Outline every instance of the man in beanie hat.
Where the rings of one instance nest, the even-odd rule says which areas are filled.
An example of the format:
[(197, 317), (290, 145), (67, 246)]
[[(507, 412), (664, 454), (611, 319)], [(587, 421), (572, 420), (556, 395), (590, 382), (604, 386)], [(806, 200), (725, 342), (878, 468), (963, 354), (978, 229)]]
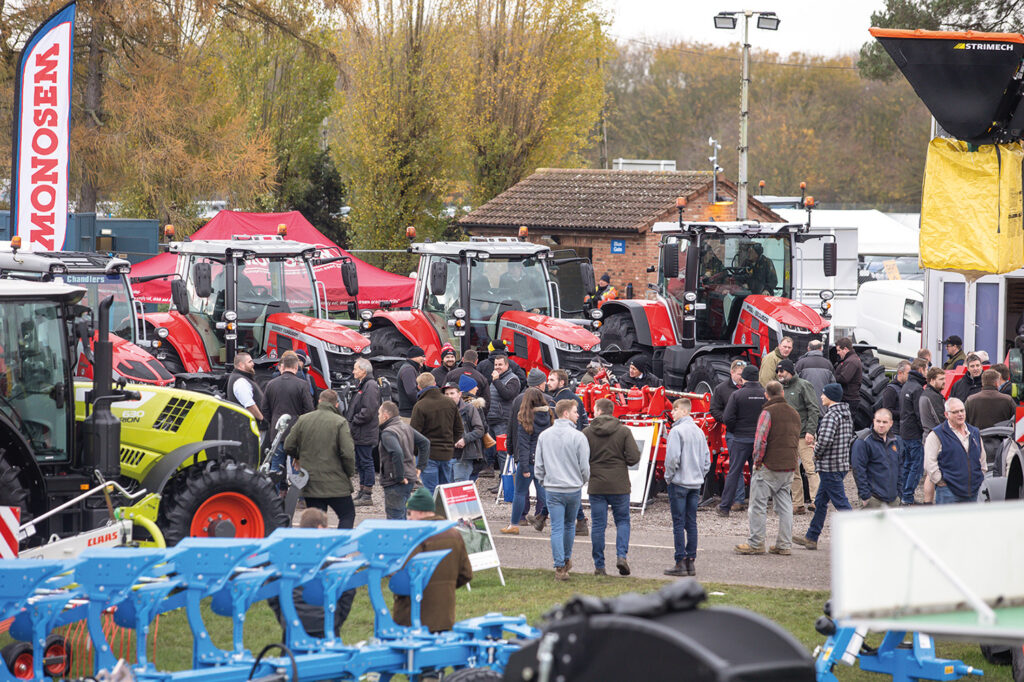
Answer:
[(624, 388), (631, 388), (635, 387), (640, 388), (644, 386), (658, 387), (662, 385), (661, 380), (654, 376), (650, 370), (650, 361), (645, 355), (639, 354), (630, 359), (628, 367), (628, 376), (622, 379), (621, 383)]
[[(450, 528), (427, 539), (412, 551), (409, 559), (422, 552), (450, 550), (436, 568), (424, 590), (421, 608), (421, 622), (432, 632), (450, 631), (455, 621), (456, 589), (472, 581), (473, 573), (467, 550), (461, 534), (457, 528)], [(445, 519), (436, 515), (434, 501), (430, 493), (424, 488), (419, 488), (409, 498), (407, 505), (407, 516), (410, 521), (432, 521)], [(398, 625), (411, 626), (411, 603), (409, 594), (400, 594), (401, 587), (408, 584), (408, 576), (402, 577), (403, 569), (392, 577), (390, 587), (395, 596), (392, 611), (393, 619)]]
[(444, 386), (448, 381), (448, 374), (455, 368), (458, 363), (457, 354), (455, 349), (450, 343), (446, 343), (442, 346), (441, 353), (441, 365), (431, 370), (432, 373), (438, 386)]
[(605, 273), (599, 278), (595, 296), (598, 306), (602, 305), (605, 300), (613, 300), (618, 298), (618, 291), (610, 284), (610, 273)]
[(397, 402), (399, 407), (400, 415), (407, 423), (411, 417), (413, 407), (417, 401), (418, 391), (416, 384), (417, 377), (421, 373), (425, 358), (425, 353), (420, 346), (412, 346), (406, 353), (407, 360), (399, 369), (397, 375)]
[(764, 390), (758, 380), (758, 368), (752, 365), (746, 365), (742, 371), (743, 386), (730, 396), (724, 412), (724, 417), (727, 430), (733, 434), (732, 449), (729, 453), (729, 470), (717, 513), (721, 516), (728, 516), (735, 497), (737, 488), (744, 485), (743, 476), (744, 465), (752, 458), (756, 428), (765, 399)]
[(815, 512), (805, 537), (793, 535), (793, 542), (811, 550), (817, 549), (817, 541), (823, 529), (829, 501), (838, 511), (851, 510), (851, 506), (846, 496), (843, 480), (850, 468), (851, 449), (855, 436), (849, 404), (843, 402), (843, 387), (837, 383), (830, 383), (824, 387), (821, 401), (825, 409), (819, 423), (814, 450), (816, 465), (820, 479), (819, 489), (814, 501)]
[[(503, 341), (497, 339), (488, 344), (489, 355), (483, 361), (479, 362), (477, 369), (487, 379), (488, 385), (493, 379), (494, 363), (497, 358), (503, 356), (507, 358), (513, 354)], [(520, 386), (524, 386), (526, 381), (526, 372), (518, 363), (512, 362), (509, 358), (509, 368), (520, 381)]]
[(793, 514), (805, 514), (804, 491), (799, 469), (802, 464), (808, 480), (809, 498), (806, 503), (812, 503), (818, 491), (818, 477), (814, 464), (813, 446), (820, 414), (820, 402), (810, 382), (796, 376), (795, 364), (789, 359), (785, 358), (779, 362), (777, 369), (778, 381), (783, 385), (786, 402), (797, 411), (801, 421), (801, 427), (797, 449), (799, 458), (792, 484)]
[(300, 364), (298, 375), (304, 378), (308, 384), (311, 396), (315, 396), (315, 390), (312, 378), (309, 374), (310, 359), (305, 351), (301, 350), (297, 350), (295, 353), (299, 360)]
[(482, 440), (485, 433), (484, 419), (480, 410), (484, 401), (476, 397), (477, 385), (471, 376), (463, 374), (458, 383), (450, 382), (444, 385), (444, 394), (457, 405), (464, 429), (463, 436), (455, 443), (453, 471), (454, 481), (475, 480), (474, 469), (483, 458)]

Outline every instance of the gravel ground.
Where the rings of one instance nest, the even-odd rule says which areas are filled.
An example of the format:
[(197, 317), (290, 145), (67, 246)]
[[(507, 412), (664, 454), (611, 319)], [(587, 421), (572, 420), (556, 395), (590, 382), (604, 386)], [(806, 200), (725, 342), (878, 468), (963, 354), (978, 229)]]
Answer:
[[(696, 562), (698, 578), (715, 582), (785, 588), (828, 590), (830, 582), (830, 519), (836, 513), (831, 508), (816, 552), (793, 546), (791, 556), (738, 556), (733, 551), (733, 546), (747, 541), (748, 523), (746, 512), (734, 512), (727, 518), (717, 516), (712, 506), (698, 510), (698, 557)], [(642, 517), (638, 510), (632, 513), (629, 560), (632, 575), (647, 578), (663, 578), (663, 570), (673, 564), (673, 543), (669, 505), (666, 495), (661, 494), (649, 503)], [(550, 526), (540, 533), (531, 527), (520, 527), (520, 535), (503, 535), (499, 532), (508, 522), (511, 504), (495, 504), (496, 496), (487, 489), (497, 484), (497, 479), (481, 479), (477, 485), (503, 567), (551, 569)], [(590, 538), (576, 536), (574, 552), (574, 571), (590, 573), (594, 568)], [(374, 490), (372, 506), (357, 507), (357, 523), (365, 518), (384, 518), (383, 495), (378, 485)], [(615, 532), (609, 513), (609, 526), (606, 532), (606, 567), (615, 575)], [(779, 520), (769, 507), (767, 526), (768, 544), (774, 544)], [(794, 532), (802, 535), (810, 524), (812, 513), (794, 516)], [(851, 474), (844, 479), (848, 497), (852, 501), (857, 496)]]

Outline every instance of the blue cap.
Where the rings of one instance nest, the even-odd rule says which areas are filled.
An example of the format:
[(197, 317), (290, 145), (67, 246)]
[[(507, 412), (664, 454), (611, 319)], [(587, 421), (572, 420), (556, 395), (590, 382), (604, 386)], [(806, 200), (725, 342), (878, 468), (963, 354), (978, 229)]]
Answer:
[(460, 391), (464, 393), (470, 392), (473, 388), (478, 388), (478, 384), (474, 378), (468, 374), (463, 374), (460, 378), (458, 384)]

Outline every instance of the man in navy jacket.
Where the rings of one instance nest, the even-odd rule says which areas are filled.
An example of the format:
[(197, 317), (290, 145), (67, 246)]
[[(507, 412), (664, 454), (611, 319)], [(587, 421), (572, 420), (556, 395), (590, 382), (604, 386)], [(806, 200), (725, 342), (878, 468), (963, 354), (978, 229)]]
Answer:
[(855, 441), (852, 447), (851, 464), (860, 500), (865, 508), (879, 507), (883, 504), (894, 505), (899, 497), (899, 465), (900, 439), (893, 431), (893, 416), (887, 408), (880, 408), (874, 413), (873, 428), (865, 437)]

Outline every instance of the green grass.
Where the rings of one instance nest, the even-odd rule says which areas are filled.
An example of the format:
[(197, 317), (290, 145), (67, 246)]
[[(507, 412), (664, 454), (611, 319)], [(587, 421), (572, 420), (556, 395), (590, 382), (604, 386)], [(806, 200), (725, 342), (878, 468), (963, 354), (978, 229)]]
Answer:
[[(508, 615), (525, 615), (531, 623), (537, 624), (544, 613), (577, 593), (606, 597), (629, 591), (650, 592), (662, 586), (664, 581), (574, 574), (569, 584), (554, 582), (551, 571), (529, 570), (505, 570), (507, 586), (502, 587), (494, 570), (482, 571), (474, 580), (472, 591), (458, 590), (457, 618), (462, 619), (490, 612), (502, 612)], [(828, 596), (826, 592), (763, 588), (707, 583), (703, 585), (709, 596), (707, 605), (726, 605), (746, 608), (774, 620), (792, 633), (810, 651), (823, 642), (823, 637), (814, 630), (814, 625)], [(161, 615), (156, 641), (156, 660), (158, 667), (164, 670), (188, 669), (191, 658), (191, 637), (183, 611)], [(246, 647), (256, 652), (268, 643), (280, 641), (281, 631), (271, 611), (263, 602), (248, 612), (245, 630)], [(976, 645), (953, 642), (940, 642), (937, 649), (940, 656), (962, 660), (985, 671), (986, 680), (1011, 680), (1009, 668), (990, 665), (982, 657)], [(358, 593), (349, 618), (342, 630), (342, 638), (349, 643), (355, 643), (372, 635), (372, 617), (364, 588)], [(228, 648), (230, 641), (230, 622), (207, 611), (204, 618), (216, 644)], [(877, 680), (886, 678), (839, 665), (836, 673), (841, 680)], [(881, 639), (881, 635), (873, 635), (868, 642), (876, 646)]]

